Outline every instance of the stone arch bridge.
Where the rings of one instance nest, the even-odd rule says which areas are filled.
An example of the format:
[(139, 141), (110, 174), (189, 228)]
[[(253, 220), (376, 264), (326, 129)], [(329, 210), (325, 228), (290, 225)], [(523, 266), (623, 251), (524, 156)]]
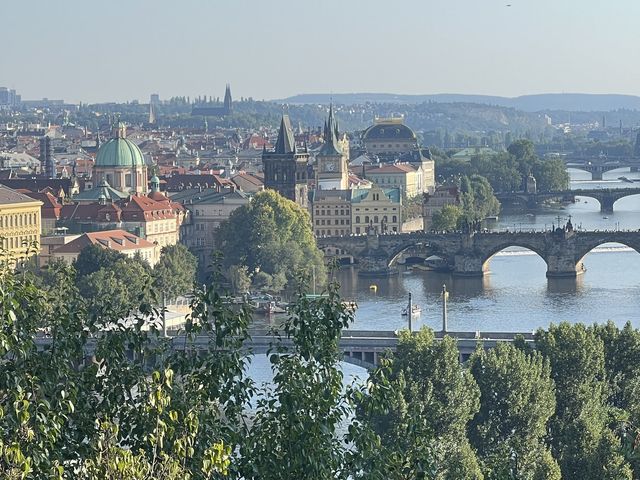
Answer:
[(425, 256), (436, 256), (441, 258), (443, 267), (455, 276), (472, 277), (482, 276), (488, 271), (491, 258), (500, 251), (509, 247), (522, 247), (537, 253), (545, 262), (547, 266), (546, 276), (552, 278), (575, 277), (584, 272), (583, 258), (592, 250), (602, 244), (611, 242), (620, 243), (640, 252), (640, 231), (568, 231), (563, 228), (555, 231), (537, 232), (445, 233), (441, 234), (422, 232), (378, 235), (370, 234), (355, 236), (325, 237), (317, 238), (319, 249), (338, 249), (351, 255), (359, 264), (359, 274), (363, 276), (386, 276), (397, 273), (396, 261), (402, 252), (419, 247), (423, 250)]
[(600, 204), (600, 210), (604, 213), (609, 213), (613, 212), (614, 203), (618, 200), (625, 197), (640, 194), (640, 188), (617, 188), (613, 189), (581, 189), (562, 191), (543, 192), (535, 193), (518, 192), (508, 193), (497, 193), (496, 196), (502, 204), (517, 202), (524, 204), (529, 208), (536, 208), (543, 202), (547, 200), (556, 200), (564, 202), (573, 202), (576, 196), (588, 197), (596, 199)]

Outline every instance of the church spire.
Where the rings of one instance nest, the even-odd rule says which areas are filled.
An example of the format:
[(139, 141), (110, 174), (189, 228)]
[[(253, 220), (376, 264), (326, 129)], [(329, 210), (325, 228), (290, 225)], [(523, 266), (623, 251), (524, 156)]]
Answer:
[(320, 150), (320, 154), (327, 155), (341, 155), (342, 152), (338, 142), (338, 136), (337, 124), (334, 117), (332, 104), (330, 104), (329, 114), (328, 118), (325, 122), (324, 132), (324, 143)]
[(293, 153), (295, 145), (295, 140), (293, 132), (288, 114), (282, 114), (281, 122), (274, 153), (279, 154), (286, 154)]

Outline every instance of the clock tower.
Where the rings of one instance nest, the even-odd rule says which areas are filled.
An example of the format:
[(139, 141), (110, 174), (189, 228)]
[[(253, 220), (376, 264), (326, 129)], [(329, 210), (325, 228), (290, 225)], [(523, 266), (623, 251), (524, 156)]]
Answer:
[(324, 143), (316, 156), (316, 188), (326, 190), (344, 190), (348, 189), (348, 143), (339, 141), (338, 127), (333, 114), (333, 109), (331, 104), (328, 119), (325, 123), (323, 133)]

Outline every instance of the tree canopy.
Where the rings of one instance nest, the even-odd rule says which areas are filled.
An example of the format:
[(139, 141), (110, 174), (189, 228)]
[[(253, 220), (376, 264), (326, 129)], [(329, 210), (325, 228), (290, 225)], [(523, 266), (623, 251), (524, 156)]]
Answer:
[(495, 192), (504, 192), (523, 191), (525, 184), (525, 180), (529, 174), (533, 174), (537, 182), (538, 191), (556, 191), (569, 189), (569, 175), (562, 159), (556, 158), (540, 158), (536, 155), (533, 143), (528, 140), (520, 139), (509, 145), (507, 151), (493, 155), (477, 155), (472, 157), (469, 162), (446, 157), (440, 157), (436, 159), (436, 171), (437, 177), (441, 182), (464, 176), (479, 175), (486, 177)]
[(273, 190), (266, 190), (255, 195), (251, 202), (235, 210), (227, 221), (221, 225), (220, 232), (222, 254), (226, 266), (245, 266), (249, 274), (260, 283), (263, 288), (278, 291), (287, 286), (295, 286), (298, 273), (305, 271), (308, 277), (315, 275), (316, 282), (320, 285), (324, 282), (326, 275), (322, 254), (316, 246), (308, 213), (295, 203), (281, 196)]

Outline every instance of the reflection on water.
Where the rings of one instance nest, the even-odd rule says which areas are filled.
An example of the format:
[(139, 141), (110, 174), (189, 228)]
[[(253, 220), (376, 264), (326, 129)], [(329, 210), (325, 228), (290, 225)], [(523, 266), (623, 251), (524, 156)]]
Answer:
[[(406, 327), (406, 320), (400, 314), (411, 291), (414, 301), (423, 308), (419, 323), (437, 329), (441, 329), (441, 298), (442, 284), (446, 285), (449, 292), (449, 328), (453, 330), (474, 331), (530, 331), (562, 321), (591, 323), (612, 320), (620, 326), (628, 320), (640, 328), (640, 254), (630, 249), (605, 244), (584, 257), (587, 272), (575, 279), (546, 279), (546, 263), (533, 252), (511, 249), (501, 252), (490, 260), (490, 273), (482, 278), (455, 278), (447, 274), (421, 271), (404, 272), (392, 278), (372, 279), (358, 278), (356, 270), (351, 268), (338, 271), (337, 276), (344, 298), (357, 301), (359, 306), (353, 328), (391, 330)], [(616, 202), (613, 213), (601, 214), (597, 200), (585, 198), (574, 204), (543, 208), (536, 212), (503, 212), (497, 228), (534, 229), (549, 228), (561, 218), (562, 224), (570, 214), (574, 225), (587, 229), (640, 229), (640, 196), (630, 196)], [(616, 177), (640, 178), (640, 173), (609, 172), (604, 182), (585, 181), (589, 174), (585, 172), (572, 172), (572, 188), (619, 188), (637, 185), (618, 181)], [(377, 285), (377, 292), (369, 289), (371, 284)]]

